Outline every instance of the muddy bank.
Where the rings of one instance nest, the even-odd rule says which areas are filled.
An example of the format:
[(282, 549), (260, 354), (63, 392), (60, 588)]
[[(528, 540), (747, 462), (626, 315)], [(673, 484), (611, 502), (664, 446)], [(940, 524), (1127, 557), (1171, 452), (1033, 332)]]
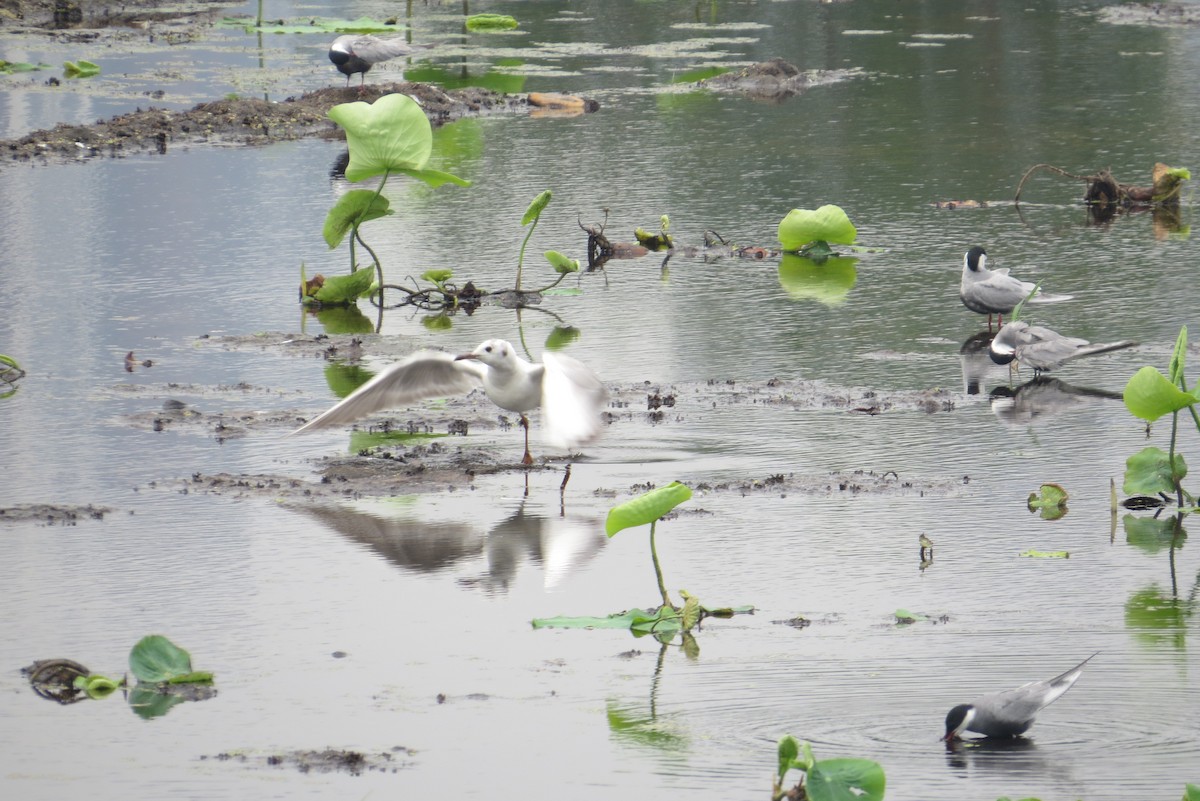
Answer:
[(361, 95), (356, 87), (329, 87), (278, 102), (252, 98), (232, 98), (201, 104), (184, 111), (154, 109), (138, 110), (89, 125), (58, 124), (52, 129), (37, 131), (17, 139), (0, 141), (0, 162), (47, 162), (154, 152), (165, 154), (174, 148), (198, 145), (260, 145), (309, 137), (344, 138), (343, 132), (325, 115), (336, 104), (361, 100), (371, 102), (387, 93), (402, 92), (419, 100), (434, 126), (466, 116), (526, 112), (530, 107), (527, 97), (504, 95), (477, 87), (445, 92), (432, 85), (406, 82), (368, 86)]

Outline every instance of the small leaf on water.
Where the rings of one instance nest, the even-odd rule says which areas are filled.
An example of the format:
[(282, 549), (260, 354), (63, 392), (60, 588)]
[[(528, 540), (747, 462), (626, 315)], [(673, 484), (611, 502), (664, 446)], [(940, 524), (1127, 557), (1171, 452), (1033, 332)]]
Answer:
[(682, 612), (682, 624), (685, 631), (692, 629), (700, 619), (701, 615), (701, 606), (698, 598), (686, 594), (681, 591), (681, 595), (685, 598), (685, 602)]
[(1058, 484), (1049, 483), (1041, 485), (1038, 491), (1030, 494), (1027, 500), (1027, 506), (1030, 511), (1042, 510), (1044, 519), (1056, 519), (1065, 515), (1065, 505), (1069, 497), (1067, 491)]
[(1185, 794), (1182, 801), (1200, 801), (1200, 786), (1194, 784), (1188, 783), (1185, 789)]
[(1051, 551), (1027, 550), (1020, 553), (1020, 556), (1034, 558), (1069, 558), (1069, 551)]
[(913, 623), (919, 620), (925, 620), (926, 616), (919, 613), (915, 613), (902, 608), (895, 611), (894, 615), (898, 624), (905, 625)]
[(188, 652), (180, 648), (162, 635), (148, 635), (140, 640), (132, 649), (129, 659), (130, 669), (140, 682), (153, 683), (167, 682), (175, 677), (191, 673), (192, 669)]
[(552, 191), (547, 189), (534, 198), (523, 215), (520, 225), (524, 226), (538, 219), (541, 213), (551, 200), (552, 196)]
[(623, 529), (649, 524), (659, 519), (692, 496), (691, 488), (675, 480), (669, 485), (652, 490), (610, 509), (606, 521), (606, 533), (610, 538)]
[(516, 29), (519, 22), (513, 17), (509, 15), (490, 13), (481, 13), (468, 16), (465, 22), (465, 27), (469, 32), (482, 33)]

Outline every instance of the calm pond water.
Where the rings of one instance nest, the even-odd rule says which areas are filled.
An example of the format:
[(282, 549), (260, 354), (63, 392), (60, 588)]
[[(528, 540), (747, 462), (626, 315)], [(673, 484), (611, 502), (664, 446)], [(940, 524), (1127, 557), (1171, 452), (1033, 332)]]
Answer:
[[(113, 161), (0, 168), (0, 266), (11, 296), (0, 319), (0, 350), (28, 368), (17, 393), (0, 400), (0, 503), (104, 504), (115, 511), (75, 526), (5, 525), (0, 626), (0, 776), (11, 797), (327, 798), (469, 796), (768, 798), (778, 736), (807, 738), (819, 757), (860, 756), (882, 763), (893, 799), (1177, 799), (1200, 756), (1200, 673), (1191, 654), (1200, 568), (1191, 552), (1131, 544), (1109, 512), (1109, 485), (1147, 436), (1117, 399), (1074, 394), (1075, 404), (991, 397), (1009, 374), (959, 353), (985, 323), (957, 300), (962, 252), (980, 243), (999, 264), (1076, 300), (1030, 313), (1036, 321), (1091, 340), (1137, 339), (1140, 347), (1064, 366), (1055, 376), (1070, 385), (1117, 392), (1142, 364), (1166, 367), (1176, 335), (1200, 307), (1190, 190), (1176, 225), (1139, 213), (1090, 226), (1078, 184), (1042, 176), (1027, 186), (1020, 210), (1009, 202), (1022, 172), (1037, 162), (1144, 183), (1155, 161), (1200, 168), (1200, 29), (1109, 24), (1100, 3), (756, 3), (606, 2), (470, 3), (522, 20), (517, 34), (460, 37), (462, 3), (412, 4), (415, 37), (445, 42), (411, 71), (509, 81), (516, 91), (579, 91), (602, 104), (588, 117), (467, 119), (437, 132), (434, 165), (475, 181), (470, 189), (388, 183), (395, 215), (363, 229), (394, 279), (442, 266), (491, 290), (511, 285), (526, 205), (543, 188), (555, 191), (527, 254), (526, 286), (547, 277), (543, 249), (586, 255), (579, 219), (624, 240), (668, 214), (676, 241), (696, 246), (709, 228), (740, 244), (774, 245), (777, 223), (791, 207), (843, 206), (872, 250), (834, 273), (752, 260), (648, 256), (571, 280), (582, 294), (547, 298), (543, 314), (486, 307), (439, 330), (420, 311), (389, 310), (381, 332), (419, 345), (465, 350), (486, 337), (524, 338), (535, 355), (559, 318), (581, 334), (568, 350), (613, 384), (673, 390), (678, 402), (660, 421), (628, 408), (576, 465), (560, 508), (558, 472), (492, 475), (458, 491), (319, 506), (181, 492), (193, 472), (314, 477), (313, 461), (348, 449), (344, 430), (286, 441), (279, 430), (218, 442), (203, 428), (154, 432), (129, 420), (175, 397), (209, 414), (270, 409), (320, 410), (333, 401), (323, 362), (270, 347), (224, 348), (220, 336), (323, 330), (294, 304), (299, 271), (340, 273), (348, 260), (320, 238), (326, 210), (348, 186), (328, 176), (342, 146), (316, 140), (255, 149), (193, 147)], [(92, 58), (106, 67), (100, 83), (48, 88), (43, 73), (0, 77), (3, 136), (147, 106), (150, 89), (175, 108), (235, 91), (279, 98), (342, 80), (324, 58), (327, 36), (263, 36), (223, 29), (163, 51), (137, 39)], [(657, 536), (668, 583), (713, 604), (754, 604), (757, 614), (704, 625), (697, 655), (614, 631), (532, 630), (533, 617), (609, 613), (656, 600), (645, 531), (603, 537), (605, 512), (643, 482), (711, 485), (856, 471), (895, 472), (918, 488), (908, 492), (702, 491)], [(35, 696), (17, 670), (37, 658), (71, 657), (108, 676), (123, 673), (130, 645), (152, 631), (167, 635), (217, 676), (218, 696), (143, 722), (118, 698), (59, 707)], [(1060, 672), (1098, 650), (1076, 688), (1044, 713), (1022, 748), (945, 750), (937, 740), (950, 705)], [(806, 69), (857, 71), (781, 104), (677, 90), (672, 78), (702, 66), (751, 64), (778, 55)], [(327, 748), (393, 754), (393, 767), (356, 776), (265, 765), (267, 756)], [(853, 399), (870, 390), (898, 404), (876, 416), (784, 398), (801, 380)], [(386, 15), (391, 4), (275, 2), (268, 17)], [(57, 63), (92, 53), (0, 34), (1, 58)], [(1045, 480), (1070, 490), (1069, 514), (1048, 522), (1025, 510), (1025, 497)], [(474, 431), (454, 447), (517, 451), (515, 431)], [(936, 542), (934, 563), (920, 570), (916, 539), (923, 531)], [(950, 408), (928, 413), (911, 399), (946, 390)], [(989, 200), (985, 209), (935, 209), (936, 200)], [(930, 620), (896, 627), (897, 608), (924, 613)], [(1069, 551), (1070, 559), (1022, 558), (1028, 549)], [(155, 366), (124, 371), (127, 351)], [(804, 630), (778, 624), (799, 614), (815, 622)], [(1148, 441), (1166, 448), (1165, 422)]]

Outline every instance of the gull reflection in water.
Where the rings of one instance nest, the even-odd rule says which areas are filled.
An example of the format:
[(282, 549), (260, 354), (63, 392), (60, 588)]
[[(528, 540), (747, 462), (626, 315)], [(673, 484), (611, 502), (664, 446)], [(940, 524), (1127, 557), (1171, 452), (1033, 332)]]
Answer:
[(523, 500), (513, 513), (488, 528), (474, 523), (427, 521), (413, 518), (409, 508), (392, 516), (385, 514), (382, 507), (370, 510), (346, 506), (312, 506), (294, 507), (347, 538), (363, 545), (404, 570), (429, 574), (483, 557), (487, 567), (482, 575), (458, 579), (463, 586), (478, 587), (489, 593), (506, 592), (523, 562), (541, 566), (543, 573), (543, 586), (549, 590), (556, 588), (570, 572), (600, 551), (606, 541), (600, 520), (564, 514), (548, 517), (527, 513)]

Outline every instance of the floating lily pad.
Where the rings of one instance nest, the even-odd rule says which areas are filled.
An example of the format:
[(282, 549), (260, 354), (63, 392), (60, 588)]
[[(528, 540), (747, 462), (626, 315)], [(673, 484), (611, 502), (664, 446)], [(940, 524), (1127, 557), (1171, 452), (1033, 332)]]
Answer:
[(513, 17), (509, 15), (490, 13), (481, 13), (468, 16), (465, 22), (465, 26), (468, 31), (477, 33), (495, 32), (516, 29), (519, 25), (518, 21)]
[(1052, 559), (1063, 558), (1061, 559), (1069, 558), (1069, 552), (1064, 550), (1051, 551), (1031, 550), (1025, 550), (1019, 556), (1033, 558), (1048, 558)]

